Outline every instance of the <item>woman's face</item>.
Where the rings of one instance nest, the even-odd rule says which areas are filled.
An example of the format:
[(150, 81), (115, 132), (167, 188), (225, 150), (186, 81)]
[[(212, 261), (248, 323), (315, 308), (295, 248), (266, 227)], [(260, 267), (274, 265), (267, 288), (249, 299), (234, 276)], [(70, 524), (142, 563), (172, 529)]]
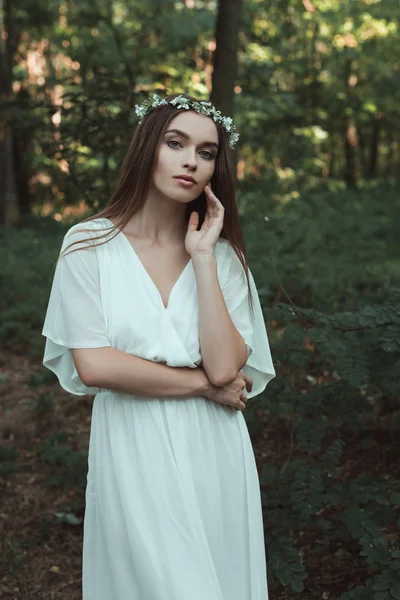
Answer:
[[(167, 196), (175, 200), (185, 203), (190, 202), (199, 196), (210, 181), (214, 172), (218, 147), (218, 132), (215, 124), (210, 117), (189, 110), (180, 112), (170, 123), (161, 142), (153, 180), (154, 187)], [(193, 178), (196, 183), (186, 184), (177, 178), (181, 175), (185, 175)]]

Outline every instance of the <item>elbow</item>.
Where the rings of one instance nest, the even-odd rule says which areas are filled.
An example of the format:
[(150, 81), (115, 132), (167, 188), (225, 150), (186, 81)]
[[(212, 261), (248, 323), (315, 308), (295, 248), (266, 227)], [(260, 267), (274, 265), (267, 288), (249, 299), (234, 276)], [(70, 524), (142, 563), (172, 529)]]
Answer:
[(97, 388), (104, 387), (104, 376), (107, 370), (105, 369), (103, 364), (99, 365), (94, 361), (85, 365), (81, 369), (81, 374), (78, 370), (82, 383), (88, 387), (95, 387)]
[(99, 370), (95, 368), (95, 361), (92, 360), (93, 356), (93, 349), (72, 349), (73, 360), (80, 379), (85, 386), (90, 387), (97, 387), (97, 376), (94, 374)]
[(87, 387), (97, 387), (97, 385), (95, 381), (95, 377), (94, 377), (92, 372), (88, 369), (77, 368), (77, 370), (79, 377), (83, 384)]
[(230, 372), (228, 373), (220, 373), (216, 374), (212, 377), (208, 376), (211, 383), (217, 387), (222, 387), (226, 386), (230, 384), (235, 380), (237, 376), (237, 372)]
[(91, 375), (91, 374), (85, 372), (83, 373), (79, 373), (79, 370), (78, 372), (79, 376), (83, 384), (87, 387), (97, 387), (97, 383), (96, 385), (94, 378)]

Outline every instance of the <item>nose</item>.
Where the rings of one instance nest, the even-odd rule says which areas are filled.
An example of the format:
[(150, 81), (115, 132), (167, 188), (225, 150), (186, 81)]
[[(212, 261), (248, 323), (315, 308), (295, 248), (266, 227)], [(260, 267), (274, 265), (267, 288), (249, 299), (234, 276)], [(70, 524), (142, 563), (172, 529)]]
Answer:
[(183, 165), (182, 163), (183, 168), (187, 168), (192, 170), (196, 170), (197, 168), (197, 156), (195, 150), (192, 151), (188, 150), (187, 151), (183, 160)]

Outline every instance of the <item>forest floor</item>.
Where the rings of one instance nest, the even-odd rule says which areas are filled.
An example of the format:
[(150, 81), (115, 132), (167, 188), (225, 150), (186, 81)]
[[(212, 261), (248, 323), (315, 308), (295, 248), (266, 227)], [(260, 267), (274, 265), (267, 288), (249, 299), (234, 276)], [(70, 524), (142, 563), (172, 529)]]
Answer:
[[(84, 507), (84, 491), (72, 483), (62, 484), (63, 478), (80, 471), (73, 459), (74, 453), (59, 457), (64, 466), (48, 464), (57, 460), (57, 454), (46, 451), (43, 442), (63, 431), (68, 437), (67, 445), (77, 452), (86, 452), (88, 447), (93, 397), (71, 395), (63, 391), (58, 384), (45, 386), (33, 383), (43, 370), (40, 361), (2, 351), (0, 357), (0, 600), (79, 600), (81, 596), (81, 559)], [(334, 600), (353, 583), (362, 584), (367, 577), (365, 562), (359, 556), (360, 549), (355, 543), (330, 554), (322, 554), (318, 549), (318, 532), (303, 531), (293, 539), (301, 554), (308, 574), (305, 591), (298, 595), (269, 576), (269, 594), (271, 600), (282, 600), (298, 598), (310, 600)], [(259, 409), (256, 414), (263, 425), (261, 435), (251, 436), (259, 474), (266, 463), (281, 464), (286, 447), (281, 441), (288, 434), (268, 426), (266, 411)], [(349, 476), (370, 469), (356, 452), (347, 456)], [(46, 483), (50, 476), (60, 477), (60, 483), (48, 488)], [(268, 527), (268, 515), (264, 514), (265, 527)]]

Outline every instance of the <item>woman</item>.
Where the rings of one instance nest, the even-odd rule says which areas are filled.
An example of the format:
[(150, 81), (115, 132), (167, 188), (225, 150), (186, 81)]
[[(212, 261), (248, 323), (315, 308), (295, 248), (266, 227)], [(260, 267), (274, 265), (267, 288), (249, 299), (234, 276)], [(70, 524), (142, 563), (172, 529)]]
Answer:
[(70, 229), (65, 236), (55, 273), (42, 334), (47, 337), (43, 365), (55, 372), (62, 387), (75, 395), (95, 394), (90, 435), (83, 550), (83, 600), (266, 600), (268, 596), (259, 481), (252, 446), (242, 412), (248, 399), (260, 393), (275, 375), (266, 330), (254, 280), (246, 262), (246, 254), (239, 223), (229, 151), (238, 138), (231, 120), (220, 115), (211, 105), (186, 96), (171, 95), (162, 100), (154, 94), (153, 101), (136, 108), (141, 118), (124, 162), (120, 183), (106, 209)]

